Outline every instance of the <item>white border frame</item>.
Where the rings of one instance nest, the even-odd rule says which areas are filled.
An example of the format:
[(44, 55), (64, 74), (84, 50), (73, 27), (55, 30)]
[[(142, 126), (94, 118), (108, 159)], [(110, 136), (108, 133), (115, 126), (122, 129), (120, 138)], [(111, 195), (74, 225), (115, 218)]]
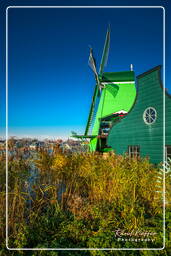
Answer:
[(66, 250), (70, 251), (81, 250), (79, 251), (86, 250), (120, 250), (163, 250), (165, 247), (165, 192), (165, 168), (163, 165), (163, 221), (163, 247), (161, 248), (9, 248), (8, 245), (8, 10), (14, 8), (122, 8), (154, 8), (159, 8), (163, 10), (163, 162), (165, 162), (165, 8), (162, 6), (8, 6), (6, 9), (6, 246), (8, 250), (47, 250), (45, 251), (54, 250), (59, 251)]

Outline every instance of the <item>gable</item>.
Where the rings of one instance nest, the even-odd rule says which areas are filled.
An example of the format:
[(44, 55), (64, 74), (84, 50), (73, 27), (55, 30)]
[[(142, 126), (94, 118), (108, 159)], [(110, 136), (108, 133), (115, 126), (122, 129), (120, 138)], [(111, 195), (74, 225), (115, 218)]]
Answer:
[[(140, 145), (141, 156), (144, 157), (149, 156), (152, 162), (157, 163), (163, 160), (163, 120), (163, 92), (161, 87), (160, 72), (161, 66), (158, 66), (153, 69), (137, 77), (138, 90), (137, 95), (136, 101), (134, 105), (128, 115), (120, 121), (117, 125), (113, 126), (108, 136), (108, 145), (112, 147), (116, 152), (118, 154), (123, 154), (127, 152), (129, 145)], [(157, 118), (155, 122), (151, 124), (145, 124), (143, 117), (144, 111), (150, 107), (155, 109), (157, 114)], [(167, 125), (166, 130), (167, 138), (167, 143), (171, 144), (171, 137), (170, 131), (167, 127), (170, 126), (171, 121), (167, 114)], [(166, 96), (166, 114), (168, 108), (171, 112), (171, 104), (170, 97)]]

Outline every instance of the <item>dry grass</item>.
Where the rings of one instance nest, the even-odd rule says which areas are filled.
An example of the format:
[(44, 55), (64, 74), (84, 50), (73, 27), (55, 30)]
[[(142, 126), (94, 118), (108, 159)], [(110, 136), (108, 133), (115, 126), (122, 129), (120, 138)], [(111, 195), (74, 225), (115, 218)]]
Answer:
[[(28, 223), (33, 223), (38, 222), (40, 217), (51, 207), (55, 207), (73, 215), (75, 219), (88, 221), (93, 223), (97, 220), (102, 229), (107, 228), (111, 225), (129, 230), (140, 228), (152, 228), (152, 226), (148, 227), (150, 218), (158, 218), (162, 213), (162, 198), (161, 193), (156, 191), (162, 191), (162, 183), (159, 183), (159, 187), (156, 187), (158, 176), (160, 176), (158, 169), (151, 164), (147, 159), (130, 159), (126, 156), (117, 156), (113, 154), (109, 154), (103, 157), (99, 154), (93, 153), (86, 153), (67, 155), (57, 152), (53, 156), (49, 156), (46, 152), (41, 152), (39, 158), (35, 163), (40, 172), (39, 179), (33, 189), (35, 197), (31, 197), (24, 189), (24, 185), (29, 175), (29, 162), (21, 160), (11, 159), (9, 162), (9, 233), (12, 246), (23, 246), (27, 241), (21, 239), (24, 230)], [(5, 228), (4, 224), (5, 218), (4, 214), (5, 204), (5, 186), (1, 184), (0, 199), (1, 208), (0, 213), (1, 230), (0, 235), (3, 241), (5, 237)], [(1, 156), (0, 174), (3, 182), (5, 179), (4, 175), (5, 171), (5, 158)], [(65, 191), (60, 195), (60, 188), (59, 184), (65, 184)], [(168, 175), (166, 181), (167, 189), (170, 185), (170, 175)], [(170, 196), (167, 192), (167, 200), (168, 208), (170, 208)], [(28, 207), (28, 199), (30, 199), (31, 207)], [(156, 221), (153, 227), (155, 230)]]

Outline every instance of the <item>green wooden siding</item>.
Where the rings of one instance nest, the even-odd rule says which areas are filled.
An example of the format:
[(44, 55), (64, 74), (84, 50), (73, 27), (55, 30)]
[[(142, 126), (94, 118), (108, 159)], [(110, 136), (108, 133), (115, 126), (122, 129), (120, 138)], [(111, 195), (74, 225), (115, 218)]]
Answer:
[(165, 115), (165, 144), (167, 145), (171, 145), (171, 96), (167, 94), (166, 93), (165, 102), (165, 110), (166, 108)]
[[(160, 66), (159, 66), (143, 74), (137, 78), (138, 88), (137, 98), (135, 104), (129, 114), (124, 118), (117, 124), (113, 126), (108, 136), (107, 144), (114, 149), (117, 154), (123, 154), (128, 152), (128, 145), (140, 145), (140, 153), (141, 157), (150, 157), (150, 161), (154, 163), (160, 163), (163, 159), (163, 93), (160, 82)], [(166, 144), (171, 145), (171, 102), (170, 98), (167, 94), (165, 98), (166, 100)], [(157, 113), (157, 119), (154, 124), (148, 125), (144, 123), (143, 116), (144, 112), (148, 107), (152, 107), (156, 109)]]

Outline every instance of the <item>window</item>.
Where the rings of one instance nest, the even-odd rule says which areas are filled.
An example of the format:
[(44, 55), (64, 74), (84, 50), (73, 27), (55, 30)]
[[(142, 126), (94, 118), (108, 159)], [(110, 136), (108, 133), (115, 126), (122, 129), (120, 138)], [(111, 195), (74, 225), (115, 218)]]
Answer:
[(143, 114), (143, 119), (145, 123), (149, 125), (154, 123), (155, 122), (157, 118), (157, 114), (156, 110), (152, 107), (150, 107), (146, 109)]
[(167, 145), (165, 146), (166, 158), (166, 162), (169, 157), (171, 160), (171, 145)]
[(135, 157), (136, 158), (140, 156), (140, 146), (134, 145), (136, 146), (128, 146), (128, 153), (131, 158)]
[(111, 128), (112, 124), (110, 121), (102, 121), (100, 125), (100, 130), (99, 134), (102, 135), (108, 135), (109, 132)]

